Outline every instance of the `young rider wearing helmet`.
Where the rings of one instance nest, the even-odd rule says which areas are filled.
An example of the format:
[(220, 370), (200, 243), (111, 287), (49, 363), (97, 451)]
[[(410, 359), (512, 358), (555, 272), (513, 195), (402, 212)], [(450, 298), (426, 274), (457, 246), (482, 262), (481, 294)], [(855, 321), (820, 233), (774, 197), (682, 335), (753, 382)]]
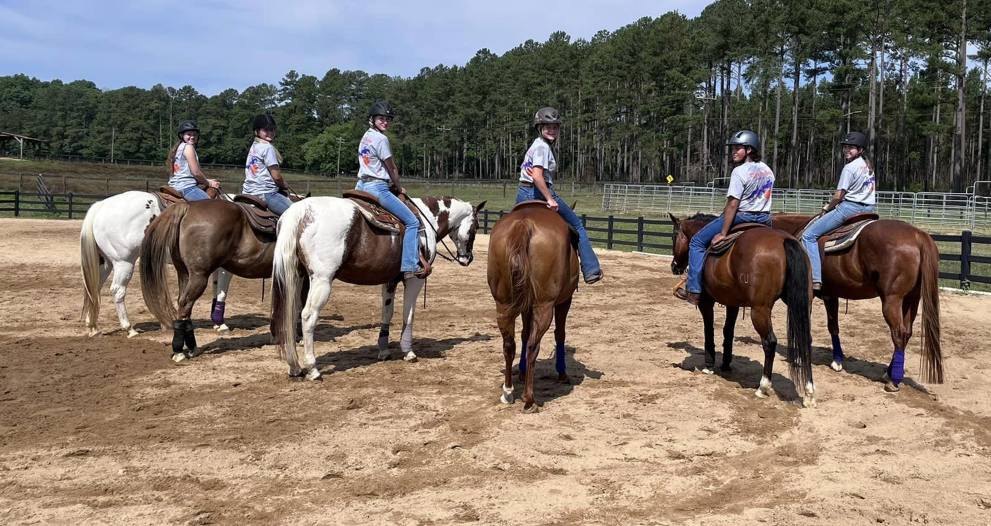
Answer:
[(403, 202), (390, 191), (390, 181), (399, 194), (406, 195), (406, 191), (402, 186), (399, 180), (398, 170), (393, 160), (389, 140), (385, 133), (394, 118), (393, 108), (388, 102), (379, 101), (372, 104), (369, 113), (369, 127), (361, 139), (358, 147), (359, 167), (357, 189), (371, 194), (377, 198), (381, 206), (396, 216), (405, 226), (405, 232), (402, 242), (401, 270), (404, 280), (414, 278), (425, 278), (430, 271), (419, 266), (418, 232), (420, 224), (417, 218)]
[(177, 130), (179, 141), (172, 149), (168, 161), (171, 167), (168, 185), (181, 193), (186, 201), (193, 201), (210, 199), (210, 196), (199, 186), (219, 189), (221, 184), (216, 180), (206, 178), (201, 171), (195, 146), (199, 137), (199, 130), (195, 122), (191, 120), (181, 122)]
[(291, 200), (279, 191), (288, 192), (288, 188), (281, 175), (280, 166), (282, 158), (278, 151), (271, 143), (276, 134), (276, 124), (274, 118), (268, 114), (260, 114), (253, 118), (252, 122), (255, 138), (248, 152), (245, 170), (245, 181), (242, 188), (242, 193), (252, 195), (263, 199), (271, 211), (280, 215), (292, 205)]
[(822, 279), (821, 258), (817, 241), (819, 237), (841, 226), (846, 219), (857, 213), (872, 212), (876, 203), (874, 170), (866, 156), (867, 138), (864, 134), (857, 132), (846, 133), (840, 142), (847, 163), (842, 170), (837, 189), (829, 203), (823, 206), (820, 216), (802, 235), (802, 243), (809, 256), (812, 269), (813, 291), (820, 291)]
[(530, 146), (524, 158), (520, 174), (520, 185), (515, 203), (530, 200), (541, 200), (546, 202), (548, 208), (557, 212), (576, 230), (579, 236), (578, 252), (582, 273), (587, 284), (592, 284), (602, 280), (603, 274), (599, 262), (593, 250), (582, 221), (553, 190), (553, 177), (557, 171), (557, 165), (552, 146), (558, 136), (563, 120), (556, 109), (545, 106), (534, 115), (534, 125), (539, 135)]
[(727, 142), (733, 162), (737, 166), (732, 170), (727, 196), (727, 201), (723, 213), (693, 236), (690, 243), (688, 276), (685, 287), (680, 287), (675, 291), (675, 296), (697, 306), (701, 292), (701, 280), (706, 252), (710, 244), (718, 242), (727, 236), (731, 228), (736, 224), (753, 222), (771, 225), (770, 211), (772, 190), (775, 178), (770, 168), (761, 159), (759, 138), (753, 131), (743, 130), (735, 133)]

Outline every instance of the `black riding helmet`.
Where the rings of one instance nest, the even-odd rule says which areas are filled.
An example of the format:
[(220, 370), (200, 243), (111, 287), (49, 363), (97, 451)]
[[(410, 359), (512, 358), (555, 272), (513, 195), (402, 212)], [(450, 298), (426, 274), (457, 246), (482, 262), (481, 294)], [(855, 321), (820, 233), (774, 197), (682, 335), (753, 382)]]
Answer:
[(259, 114), (252, 119), (252, 129), (255, 131), (259, 129), (276, 128), (276, 123), (274, 118), (269, 114)]
[(555, 109), (551, 107), (545, 107), (536, 112), (534, 119), (534, 126), (539, 126), (545, 124), (563, 124), (563, 120), (559, 112)]
[(377, 101), (371, 105), (369, 112), (369, 118), (371, 119), (378, 115), (381, 115), (391, 117), (395, 117), (395, 115), (391, 104), (385, 101)]
[(177, 130), (177, 135), (181, 141), (183, 133), (193, 131), (198, 133), (200, 131), (195, 122), (191, 120), (185, 120), (180, 123)]
[(868, 140), (865, 134), (858, 132), (851, 132), (844, 135), (840, 142), (841, 145), (851, 145), (856, 146), (861, 149), (867, 149)]
[(744, 146), (748, 146), (752, 148), (756, 151), (760, 151), (760, 140), (757, 134), (748, 130), (742, 130), (733, 134), (727, 142), (727, 146), (739, 145)]

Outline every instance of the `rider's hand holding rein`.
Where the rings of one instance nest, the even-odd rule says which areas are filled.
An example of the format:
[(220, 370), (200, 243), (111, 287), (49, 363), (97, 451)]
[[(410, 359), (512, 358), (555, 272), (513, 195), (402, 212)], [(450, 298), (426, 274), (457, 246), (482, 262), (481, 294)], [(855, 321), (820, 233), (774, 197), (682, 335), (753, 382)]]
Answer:
[(214, 179), (207, 179), (202, 172), (195, 149), (195, 146), (198, 141), (199, 135), (199, 130), (189, 131), (182, 134), (181, 139), (188, 145), (183, 152), (183, 156), (188, 164), (190, 172), (198, 184), (209, 187), (219, 189), (220, 185), (218, 181)]

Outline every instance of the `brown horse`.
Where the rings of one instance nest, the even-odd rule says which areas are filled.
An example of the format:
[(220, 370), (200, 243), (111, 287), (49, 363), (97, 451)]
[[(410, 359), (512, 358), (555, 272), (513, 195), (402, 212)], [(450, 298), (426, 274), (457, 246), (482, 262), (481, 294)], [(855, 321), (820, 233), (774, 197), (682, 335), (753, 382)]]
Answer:
[(500, 219), (493, 228), (489, 241), (488, 284), (496, 303), (498, 325), (502, 336), (505, 361), (505, 377), (501, 399), (502, 403), (512, 403), (514, 399), (512, 367), (515, 356), (515, 320), (521, 313), (523, 318), (521, 359), (519, 369), (524, 381), (524, 411), (535, 411), (533, 389), (534, 368), (540, 348), (540, 342), (553, 318), (555, 322), (556, 366), (560, 381), (566, 382), (565, 363), (565, 326), (573, 295), (578, 283), (579, 261), (568, 226), (559, 214), (547, 208), (544, 202), (517, 206), (512, 213)]
[[(803, 405), (810, 408), (816, 405), (812, 371), (810, 315), (811, 307), (811, 267), (807, 256), (797, 240), (789, 234), (762, 227), (744, 231), (728, 250), (718, 255), (706, 255), (703, 274), (703, 289), (699, 303), (704, 323), (705, 349), (705, 372), (710, 374), (715, 367), (714, 320), (714, 303), (726, 304), (727, 314), (723, 332), (724, 337), (722, 370), (729, 373), (735, 324), (740, 307), (750, 307), (753, 326), (760, 336), (765, 355), (762, 378), (754, 395), (760, 399), (772, 393), (771, 380), (777, 340), (772, 327), (771, 313), (774, 303), (780, 298), (786, 303), (788, 310), (788, 343), (787, 360), (790, 366), (790, 375), (800, 393), (804, 393)], [(680, 220), (672, 216), (676, 236), (671, 271), (680, 276), (687, 268), (690, 238), (716, 217), (698, 214), (691, 219)]]
[[(382, 324), (378, 339), (379, 359), (388, 359), (389, 326), (393, 315), (396, 288), (401, 280), (401, 242), (397, 234), (371, 227), (353, 201), (332, 197), (315, 197), (287, 210), (280, 220), (273, 264), (272, 331), (280, 351), (289, 366), (290, 376), (316, 380), (322, 376), (316, 364), (313, 334), (320, 311), (329, 299), (334, 279), (358, 285), (382, 285)], [(473, 244), (478, 225), (478, 213), (486, 203), (473, 207), (469, 203), (448, 197), (411, 199), (421, 214), (421, 223), (426, 223), (423, 235), (431, 264), (436, 254), (436, 240), (449, 235), (457, 248), (456, 261), (464, 267), (473, 261)], [(404, 281), (404, 314), (400, 345), (406, 361), (417, 361), (412, 348), (413, 321), (416, 298), (426, 280), (414, 278)], [(304, 354), (298, 354), (293, 326), (301, 313)], [(303, 296), (306, 300), (301, 311), (299, 306)]]
[[(841, 252), (826, 254), (822, 259), (822, 296), (827, 312), (828, 328), (832, 341), (834, 371), (842, 370), (843, 351), (840, 344), (838, 322), (839, 298), (860, 299), (881, 298), (883, 316), (889, 327), (895, 353), (882, 379), (888, 391), (896, 391), (904, 373), (904, 355), (921, 301), (923, 305), (921, 375), (924, 382), (943, 383), (944, 377), (941, 351), (938, 276), (939, 253), (936, 244), (928, 234), (905, 222), (894, 220), (881, 220), (870, 224), (862, 230), (853, 246)], [(776, 214), (772, 216), (772, 227), (795, 235), (807, 224), (812, 216), (793, 214)], [(820, 237), (820, 251), (824, 240)]]
[[(172, 344), (173, 360), (179, 362), (196, 354), (197, 349), (193, 327), (190, 317), (194, 302), (204, 293), (210, 274), (221, 268), (238, 276), (251, 279), (268, 278), (271, 274), (275, 237), (260, 234), (253, 230), (240, 206), (222, 199), (175, 203), (149, 224), (141, 250), (141, 282), (144, 299), (150, 311), (164, 326), (172, 325), (174, 330)], [(174, 305), (166, 281), (166, 264), (170, 256), (178, 275), (179, 285), (178, 306)]]

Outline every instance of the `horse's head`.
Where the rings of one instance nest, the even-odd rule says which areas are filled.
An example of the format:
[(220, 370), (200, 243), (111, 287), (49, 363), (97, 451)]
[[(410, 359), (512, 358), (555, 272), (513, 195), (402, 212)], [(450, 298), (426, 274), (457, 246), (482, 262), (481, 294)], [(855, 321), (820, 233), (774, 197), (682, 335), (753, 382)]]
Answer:
[[(456, 260), (463, 266), (469, 266), (473, 260), (473, 246), (478, 228), (478, 214), (484, 206), (487, 201), (482, 201), (479, 205), (472, 207), (470, 203), (452, 199), (452, 208), (458, 208), (460, 213), (452, 214), (451, 219), (452, 223), (449, 237), (455, 244), (457, 248)], [(461, 206), (454, 207), (455, 203)]]
[(687, 268), (689, 243), (690, 237), (685, 234), (682, 228), (682, 221), (669, 212), (669, 216), (674, 223), (673, 230), (674, 235), (673, 256), (671, 267), (672, 273), (676, 275), (683, 275)]

